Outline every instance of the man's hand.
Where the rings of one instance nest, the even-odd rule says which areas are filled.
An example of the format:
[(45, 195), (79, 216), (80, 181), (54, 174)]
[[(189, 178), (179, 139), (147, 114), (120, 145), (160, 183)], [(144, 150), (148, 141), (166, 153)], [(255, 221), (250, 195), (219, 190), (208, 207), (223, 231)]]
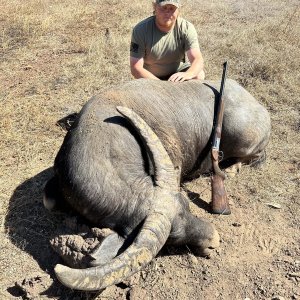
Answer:
[(171, 76), (170, 77), (168, 80), (168, 81), (177, 82), (181, 82), (186, 81), (192, 79), (193, 79), (194, 76), (187, 72), (178, 72), (176, 73), (175, 73)]
[(173, 74), (168, 80), (168, 81), (177, 82), (183, 82), (192, 79), (197, 79), (204, 80), (205, 76), (205, 74), (203, 68), (203, 58), (201, 53), (199, 49), (195, 48), (196, 49), (191, 49), (187, 51), (187, 55), (189, 60), (191, 64), (188, 70), (184, 72), (178, 72)]

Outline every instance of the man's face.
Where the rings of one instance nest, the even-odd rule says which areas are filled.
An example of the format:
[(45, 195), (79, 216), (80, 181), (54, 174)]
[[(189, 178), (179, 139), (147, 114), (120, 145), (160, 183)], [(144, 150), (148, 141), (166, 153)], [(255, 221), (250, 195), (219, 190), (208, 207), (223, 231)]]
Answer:
[(171, 4), (169, 4), (162, 6), (161, 6), (157, 4), (155, 6), (155, 11), (156, 21), (160, 26), (167, 27), (171, 28), (175, 22), (178, 16), (179, 12), (178, 8), (175, 6)]

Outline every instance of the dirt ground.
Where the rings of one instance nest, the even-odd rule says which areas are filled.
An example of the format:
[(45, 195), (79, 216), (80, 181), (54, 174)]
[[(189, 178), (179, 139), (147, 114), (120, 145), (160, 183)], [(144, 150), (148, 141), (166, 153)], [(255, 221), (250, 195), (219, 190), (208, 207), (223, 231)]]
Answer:
[(228, 217), (209, 214), (208, 203), (210, 199), (210, 179), (202, 177), (182, 186), (191, 199), (191, 208), (194, 214), (209, 219), (219, 231), (222, 241), (221, 246), (210, 259), (195, 257), (188, 248), (165, 247), (156, 259), (142, 271), (122, 283), (95, 294), (72, 291), (62, 286), (55, 277), (53, 267), (62, 260), (53, 250), (49, 241), (59, 234), (84, 232), (82, 243), (87, 254), (98, 235), (69, 215), (47, 213), (42, 204), (42, 190), (47, 179), (51, 176), (53, 161), (66, 133), (55, 125), (56, 121), (70, 113), (78, 111), (91, 96), (113, 85), (131, 80), (128, 63), (130, 34), (132, 27), (139, 21), (152, 13), (151, 0), (142, 0), (137, 3), (127, 0), (60, 1), (46, 0), (35, 1), (3, 0), (0, 4), (0, 198), (0, 299), (221, 299), (300, 299), (300, 204), (299, 200), (300, 170), (300, 100), (300, 6), (298, 0), (257, 0), (185, 1), (181, 13), (195, 25), (204, 57), (207, 79), (220, 79), (223, 60), (229, 61), (229, 76), (244, 85), (270, 112), (272, 123), (272, 136), (267, 151), (267, 161), (263, 168), (255, 169), (245, 166), (239, 174), (226, 180), (226, 187), (232, 210)]

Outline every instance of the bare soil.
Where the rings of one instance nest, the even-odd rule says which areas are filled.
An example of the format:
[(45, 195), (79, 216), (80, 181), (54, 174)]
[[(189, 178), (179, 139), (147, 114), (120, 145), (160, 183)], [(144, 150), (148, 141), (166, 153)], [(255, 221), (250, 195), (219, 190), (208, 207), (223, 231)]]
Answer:
[(131, 80), (128, 64), (130, 33), (135, 24), (152, 13), (151, 0), (131, 1), (98, 0), (93, 1), (3, 0), (0, 4), (0, 147), (0, 235), (1, 239), (0, 264), (0, 299), (213, 299), (300, 299), (300, 207), (299, 196), (300, 174), (300, 100), (300, 28), (299, 24), (300, 8), (298, 0), (257, 0), (185, 1), (181, 13), (196, 26), (205, 62), (207, 79), (220, 79), (222, 62), (229, 60), (229, 76), (242, 84), (269, 110), (272, 121), (272, 136), (267, 151), (267, 162), (261, 170), (244, 166), (239, 174), (226, 180), (226, 187), (232, 210), (229, 216), (210, 215), (208, 205), (210, 198), (210, 180), (204, 177), (185, 184), (183, 188), (191, 200), (191, 209), (195, 215), (207, 218), (217, 227), (222, 239), (221, 246), (210, 259), (195, 257), (188, 248), (165, 247), (156, 259), (142, 271), (122, 283), (95, 294), (69, 290), (58, 283), (53, 271), (55, 264), (62, 261), (49, 242), (60, 234), (77, 235), (76, 242), (69, 243), (71, 254), (80, 251), (85, 254), (77, 260), (83, 259), (100, 239), (99, 232), (88, 227), (74, 216), (48, 213), (42, 205), (42, 190), (47, 179), (51, 176), (53, 161), (66, 132), (55, 125), (56, 121), (70, 113), (78, 111), (91, 96), (110, 86)]

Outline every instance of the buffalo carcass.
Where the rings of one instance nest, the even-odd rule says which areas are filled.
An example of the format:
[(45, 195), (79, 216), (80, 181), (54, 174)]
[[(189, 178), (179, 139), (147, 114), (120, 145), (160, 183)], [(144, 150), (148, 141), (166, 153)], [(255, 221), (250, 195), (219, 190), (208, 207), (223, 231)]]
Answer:
[[(219, 82), (202, 82), (195, 80), (177, 84), (162, 81), (139, 79), (121, 85), (92, 98), (82, 109), (77, 119), (67, 134), (55, 160), (54, 168), (55, 176), (49, 180), (45, 188), (44, 205), (50, 210), (64, 201), (79, 213), (98, 227), (113, 229), (117, 233), (105, 239), (105, 247), (99, 248), (93, 255), (96, 258), (92, 267), (85, 269), (73, 269), (58, 264), (55, 269), (58, 279), (65, 285), (73, 289), (88, 290), (99, 290), (121, 281), (139, 270), (153, 259), (165, 243), (176, 245), (186, 244), (205, 255), (215, 248), (219, 246), (219, 236), (213, 225), (190, 214), (188, 201), (180, 191), (180, 181), (211, 171), (210, 148), (216, 98), (218, 94)], [(224, 166), (239, 162), (248, 164), (262, 161), (265, 156), (265, 151), (270, 135), (270, 120), (268, 112), (243, 88), (233, 80), (227, 80), (224, 96), (225, 106), (221, 147)], [(102, 255), (107, 257), (102, 261)]]

